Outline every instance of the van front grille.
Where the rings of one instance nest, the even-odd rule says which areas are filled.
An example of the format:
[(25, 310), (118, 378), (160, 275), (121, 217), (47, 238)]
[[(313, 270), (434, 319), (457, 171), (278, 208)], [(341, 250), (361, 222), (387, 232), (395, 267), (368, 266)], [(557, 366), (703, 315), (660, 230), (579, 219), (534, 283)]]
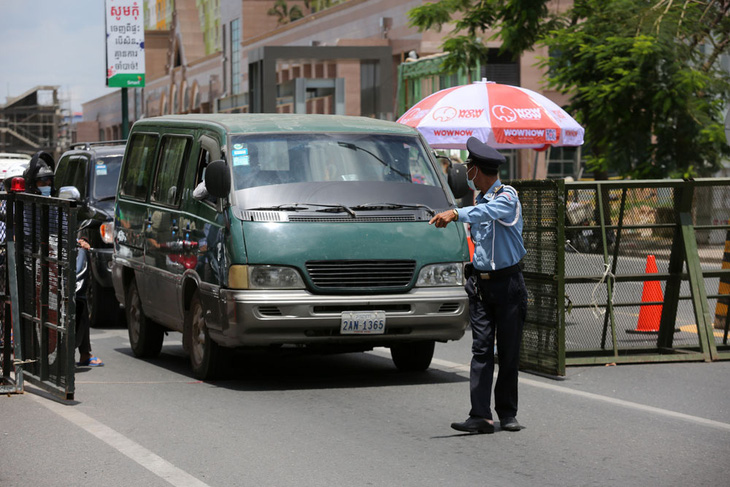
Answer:
[(350, 216), (318, 216), (292, 215), (287, 218), (291, 222), (306, 222), (311, 223), (315, 222), (334, 223), (360, 223), (369, 222), (382, 223), (405, 222), (411, 222), (416, 221), (416, 217), (413, 215), (398, 215), (390, 216), (386, 215), (380, 216), (364, 216), (358, 215), (354, 218)]
[(407, 286), (412, 280), (416, 264), (414, 260), (332, 260), (330, 261), (310, 261), (306, 263), (306, 268), (312, 281), (317, 287), (326, 289), (337, 288), (394, 288)]

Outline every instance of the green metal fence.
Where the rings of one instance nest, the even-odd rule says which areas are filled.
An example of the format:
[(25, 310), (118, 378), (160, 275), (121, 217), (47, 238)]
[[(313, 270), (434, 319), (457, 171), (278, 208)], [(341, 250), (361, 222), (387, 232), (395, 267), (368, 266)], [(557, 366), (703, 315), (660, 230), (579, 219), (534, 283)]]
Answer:
[(0, 206), (4, 206), (0, 264), (1, 285), (0, 330), (2, 355), (0, 392), (22, 392), (25, 380), (63, 399), (73, 399), (74, 393), (75, 324), (76, 242), (77, 209), (72, 201), (34, 195), (0, 193)]
[(729, 359), (727, 305), (730, 300), (730, 178), (693, 180), (565, 182), (512, 181), (519, 192), (525, 220), (524, 238), (528, 253), (525, 259), (525, 275), (530, 299), (523, 348), (522, 369), (564, 376), (566, 365), (677, 361), (704, 361)]
[(564, 324), (564, 292), (559, 277), (564, 274), (563, 229), (564, 210), (563, 197), (563, 182), (552, 180), (523, 180), (510, 183), (519, 191), (524, 224), (523, 238), (527, 253), (523, 260), (524, 266), (523, 272), (528, 292), (528, 311), (525, 324), (521, 352), (521, 367), (531, 371), (551, 375), (565, 375)]

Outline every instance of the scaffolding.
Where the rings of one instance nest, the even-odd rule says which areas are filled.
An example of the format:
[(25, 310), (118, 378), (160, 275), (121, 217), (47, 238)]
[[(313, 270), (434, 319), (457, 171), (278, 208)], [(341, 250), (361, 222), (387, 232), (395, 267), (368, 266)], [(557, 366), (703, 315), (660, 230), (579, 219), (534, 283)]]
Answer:
[(66, 125), (71, 122), (64, 117), (58, 94), (59, 86), (37, 86), (19, 96), (9, 99), (4, 105), (0, 105), (0, 152), (23, 153), (34, 153), (41, 150), (48, 152), (57, 157), (70, 140), (63, 140), (71, 133)]

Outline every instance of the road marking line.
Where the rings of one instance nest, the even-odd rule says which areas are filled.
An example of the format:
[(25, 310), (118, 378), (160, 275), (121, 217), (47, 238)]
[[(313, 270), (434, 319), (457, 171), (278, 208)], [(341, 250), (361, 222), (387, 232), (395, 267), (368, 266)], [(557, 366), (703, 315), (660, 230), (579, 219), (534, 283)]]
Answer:
[[(665, 416), (711, 427), (730, 431), (730, 424), (655, 407), (602, 395), (568, 388), (563, 386), (547, 383), (528, 378), (520, 377), (519, 382), (531, 386), (604, 402), (623, 407)], [(460, 364), (439, 359), (435, 359), (431, 362), (442, 368), (468, 372), (471, 367), (467, 364)]]
[(60, 416), (85, 430), (159, 477), (177, 487), (209, 487), (208, 485), (170, 463), (127, 437), (72, 407), (63, 405), (32, 393), (27, 395)]
[[(679, 329), (683, 332), (698, 334), (697, 326), (696, 324), (692, 324), (690, 325), (680, 326)], [(719, 338), (723, 338), (725, 333), (721, 330), (714, 329), (716, 330), (713, 331), (714, 337)]]

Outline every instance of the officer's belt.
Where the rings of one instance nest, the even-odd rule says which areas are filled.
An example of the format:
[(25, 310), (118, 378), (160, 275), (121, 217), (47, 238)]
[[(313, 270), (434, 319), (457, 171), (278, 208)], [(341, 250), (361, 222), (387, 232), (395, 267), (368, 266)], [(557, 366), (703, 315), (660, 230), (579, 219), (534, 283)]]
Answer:
[(516, 264), (509, 267), (492, 271), (476, 271), (476, 275), (483, 280), (489, 280), (500, 279), (511, 275), (521, 271), (523, 267), (519, 264)]

